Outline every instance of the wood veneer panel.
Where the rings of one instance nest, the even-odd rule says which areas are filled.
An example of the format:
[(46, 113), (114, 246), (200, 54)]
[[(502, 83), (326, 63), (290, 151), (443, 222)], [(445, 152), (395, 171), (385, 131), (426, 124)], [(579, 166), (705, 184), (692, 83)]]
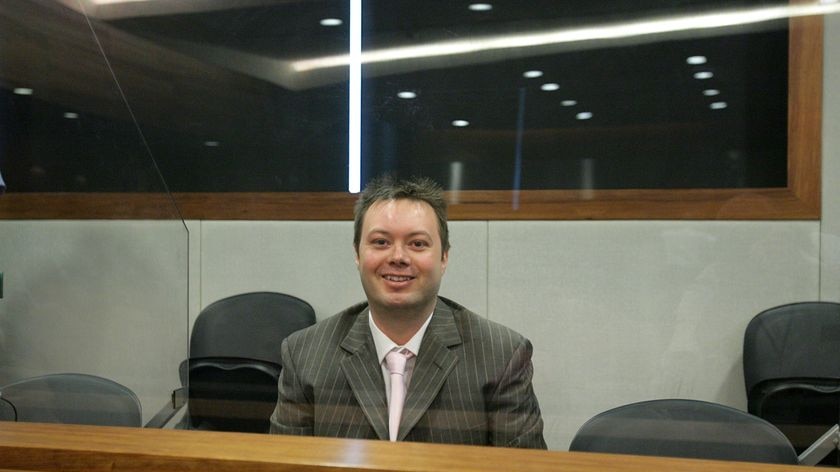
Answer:
[(824, 25), (822, 17), (804, 17), (790, 21), (789, 83), (788, 144), (788, 189), (794, 197), (801, 202), (802, 211), (813, 214), (818, 218), (820, 214), (821, 188), (822, 101), (823, 95), (823, 47)]
[(57, 193), (10, 193), (0, 196), (0, 219), (180, 219), (174, 201), (168, 195), (161, 193)]
[(548, 451), (359, 440), (195, 431), (0, 422), (0, 467), (44, 471), (173, 471), (177, 470), (226, 471), (361, 471), (404, 472), (427, 471), (467, 472), (554, 471), (578, 472), (603, 471), (630, 472), (684, 471), (691, 472), (771, 472), (798, 471), (800, 467), (749, 463)]

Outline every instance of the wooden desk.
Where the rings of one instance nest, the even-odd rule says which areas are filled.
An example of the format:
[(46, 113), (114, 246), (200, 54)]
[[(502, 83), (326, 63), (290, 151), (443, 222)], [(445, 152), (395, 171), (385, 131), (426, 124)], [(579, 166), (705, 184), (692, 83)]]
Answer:
[(417, 472), (421, 471), (474, 472), (566, 471), (575, 472), (615, 471), (622, 472), (678, 471), (701, 472), (802, 472), (801, 467), (746, 463), (566, 452), (374, 441), (190, 431), (0, 422), (0, 469), (24, 469), (30, 471), (171, 471), (180, 470), (217, 471), (284, 471), (341, 472), (348, 471)]

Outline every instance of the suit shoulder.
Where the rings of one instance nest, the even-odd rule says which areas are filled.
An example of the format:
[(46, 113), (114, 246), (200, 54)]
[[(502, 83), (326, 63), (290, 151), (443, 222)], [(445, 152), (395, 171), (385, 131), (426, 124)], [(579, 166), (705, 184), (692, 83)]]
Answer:
[(483, 316), (477, 314), (457, 303), (443, 297), (439, 297), (450, 309), (457, 324), (459, 325), (462, 335), (466, 337), (479, 337), (485, 339), (503, 339), (508, 341), (513, 344), (520, 344), (527, 341), (525, 337), (516, 331), (500, 323), (490, 320)]

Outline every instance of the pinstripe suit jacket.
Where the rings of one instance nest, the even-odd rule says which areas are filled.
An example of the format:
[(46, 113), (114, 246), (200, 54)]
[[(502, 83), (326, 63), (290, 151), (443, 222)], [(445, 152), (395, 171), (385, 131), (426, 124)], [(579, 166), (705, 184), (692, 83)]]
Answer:
[[(546, 448), (539, 405), (532, 387), (531, 343), (516, 332), (479, 316), (450, 300), (439, 298), (435, 311), (422, 341), (407, 394), (398, 439), (407, 441), (536, 448)], [(368, 323), (366, 303), (361, 303), (311, 327), (295, 333), (283, 341), (281, 349), (283, 367), (279, 384), (278, 404), (271, 418), (271, 433), (388, 440), (388, 416), (384, 382)]]

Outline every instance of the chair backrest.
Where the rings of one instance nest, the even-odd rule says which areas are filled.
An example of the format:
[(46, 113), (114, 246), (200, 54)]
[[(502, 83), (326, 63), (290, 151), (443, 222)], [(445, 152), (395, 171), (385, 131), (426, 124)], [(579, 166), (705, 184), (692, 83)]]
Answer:
[(840, 304), (829, 302), (803, 302), (784, 305), (765, 310), (754, 317), (745, 329), (743, 352), (744, 376), (747, 395), (752, 405), (760, 387), (768, 382), (794, 382), (800, 384), (812, 381), (840, 385), (840, 363), (837, 358), (840, 351)]
[(277, 401), (277, 383), (281, 369), (280, 344), (290, 334), (315, 323), (316, 315), (310, 304), (294, 296), (271, 292), (253, 292), (224, 298), (206, 307), (199, 315), (193, 328), (190, 345), (190, 357), (181, 366), (182, 381), (188, 388), (186, 427), (193, 429), (204, 429), (220, 431), (269, 432), (269, 418)]
[[(756, 315), (747, 326), (744, 337), (743, 358), (745, 386), (748, 403), (748, 411), (769, 421), (790, 437), (795, 449), (803, 451), (833, 425), (840, 422), (840, 304), (831, 302), (800, 302), (773, 307)], [(840, 465), (840, 457), (836, 452), (823, 459), (822, 464)]]
[(584, 424), (577, 433), (570, 446), (570, 451), (579, 451), (743, 461), (785, 464), (797, 464), (797, 455), (787, 438), (773, 425), (762, 419), (736, 409), (719, 404), (695, 400), (677, 399), (662, 399), (630, 404), (606, 411), (595, 416)]
[(20, 380), (0, 388), (0, 413), (4, 419), (23, 422), (35, 422), (138, 427), (142, 425), (142, 415), (140, 403), (136, 395), (128, 388), (113, 381), (97, 376), (73, 373), (48, 374), (47, 375)]

